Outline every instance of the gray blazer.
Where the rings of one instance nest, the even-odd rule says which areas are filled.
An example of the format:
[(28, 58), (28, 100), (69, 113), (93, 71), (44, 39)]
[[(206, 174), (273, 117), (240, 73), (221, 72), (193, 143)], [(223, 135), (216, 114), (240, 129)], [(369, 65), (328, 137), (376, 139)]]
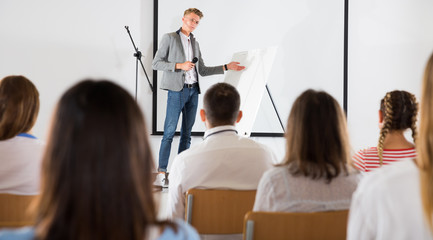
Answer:
[[(185, 71), (180, 69), (175, 69), (175, 64), (185, 62), (186, 58), (180, 36), (180, 28), (178, 31), (165, 34), (162, 38), (159, 49), (156, 53), (152, 63), (152, 69), (157, 70), (164, 71), (161, 83), (160, 88), (165, 90), (178, 91), (182, 91), (185, 81)], [(201, 76), (205, 76), (224, 73), (223, 66), (219, 66), (209, 67), (205, 66), (204, 62), (201, 55), (199, 44), (195, 39), (192, 32), (190, 38), (194, 56), (198, 58), (198, 61), (195, 66), (195, 71), (198, 72), (197, 77)], [(200, 92), (200, 86), (199, 88), (199, 94)]]

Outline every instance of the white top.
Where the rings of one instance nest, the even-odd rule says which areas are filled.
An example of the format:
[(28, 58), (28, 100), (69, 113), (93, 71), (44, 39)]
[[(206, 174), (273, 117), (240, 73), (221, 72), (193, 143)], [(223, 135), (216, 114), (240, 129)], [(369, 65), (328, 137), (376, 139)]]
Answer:
[(172, 218), (184, 218), (185, 200), (185, 194), (187, 190), (198, 187), (205, 188), (218, 188), (248, 190), (256, 189), (259, 181), (262, 175), (266, 170), (271, 168), (272, 164), (276, 162), (276, 158), (269, 148), (248, 138), (242, 137), (236, 134), (235, 126), (219, 126), (206, 131), (204, 136), (205, 140), (176, 156), (172, 164), (171, 171), (169, 177), (168, 206), (168, 215)]
[[(182, 44), (184, 51), (185, 56), (187, 61), (192, 61), (193, 57), (193, 50), (191, 45), (190, 36), (187, 36), (181, 32), (180, 31), (180, 36)], [(185, 83), (190, 84), (197, 82), (197, 74), (195, 70), (195, 68), (192, 69), (188, 71), (185, 71)]]
[(433, 239), (433, 236), (424, 220), (420, 192), (419, 172), (416, 166), (412, 160), (404, 160), (381, 168), (370, 173), (365, 176), (360, 183), (358, 188), (354, 194), (352, 204), (350, 210), (347, 239), (415, 239), (419, 240), (426, 239)]
[(44, 148), (44, 143), (40, 140), (27, 137), (16, 136), (16, 137), (9, 139), (0, 141), (0, 193), (6, 193), (22, 195), (35, 195), (39, 193), (39, 185), (41, 161)]
[(359, 181), (360, 175), (355, 173), (348, 175), (343, 173), (328, 183), (323, 179), (314, 180), (304, 176), (294, 176), (290, 174), (287, 166), (282, 166), (271, 169), (265, 173), (260, 181), (257, 191), (253, 211), (290, 212), (313, 212), (320, 211), (341, 210), (349, 208), (352, 195), (356, 188)]

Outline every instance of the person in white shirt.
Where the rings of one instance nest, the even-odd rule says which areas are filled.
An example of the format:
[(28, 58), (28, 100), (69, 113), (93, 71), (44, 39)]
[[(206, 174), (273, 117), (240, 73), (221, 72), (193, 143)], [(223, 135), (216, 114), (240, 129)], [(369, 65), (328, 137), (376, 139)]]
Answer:
[(33, 205), (34, 226), (10, 230), (0, 230), (0, 240), (58, 239), (67, 240), (155, 240), (200, 240), (199, 236), (193, 228), (183, 221), (159, 221), (153, 196), (151, 171), (155, 168), (143, 114), (135, 100), (125, 89), (111, 81), (86, 79), (77, 83), (62, 94), (54, 113), (46, 150), (42, 160), (41, 177), (41, 192)]
[(405, 160), (382, 168), (364, 177), (353, 196), (353, 200), (350, 210), (347, 239), (433, 239), (433, 137), (433, 90), (433, 53), (429, 59), (425, 70), (423, 82), (420, 112), (420, 124), (418, 138), (416, 139), (417, 155), (416, 160)]
[(6, 193), (20, 195), (35, 195), (39, 193), (39, 187), (40, 169), (44, 147), (44, 142), (38, 139), (30, 133), (36, 121), (39, 110), (39, 93), (36, 87), (30, 80), (23, 76), (12, 76), (4, 77), (0, 82), (0, 193)]
[(359, 175), (348, 163), (350, 159), (350, 151), (345, 116), (337, 101), (327, 93), (322, 91), (307, 90), (299, 96), (293, 104), (287, 125), (286, 140), (286, 155), (282, 164), (266, 172), (260, 181), (257, 191), (253, 211), (290, 212), (312, 212), (349, 209), (351, 197), (357, 186)]
[(239, 111), (240, 101), (240, 96), (236, 89), (231, 85), (224, 83), (219, 83), (212, 86), (206, 93), (204, 97), (204, 109), (201, 109), (200, 114), (202, 120), (205, 124), (207, 129), (204, 135), (204, 141), (179, 154), (174, 160), (169, 177), (168, 203), (168, 214), (170, 218), (184, 218), (185, 210), (185, 195), (186, 191), (192, 188), (219, 188), (249, 190), (256, 189), (259, 181), (263, 173), (272, 167), (272, 164), (276, 162), (276, 158), (269, 148), (250, 139), (238, 135), (235, 127), (235, 123), (240, 121), (243, 112)]

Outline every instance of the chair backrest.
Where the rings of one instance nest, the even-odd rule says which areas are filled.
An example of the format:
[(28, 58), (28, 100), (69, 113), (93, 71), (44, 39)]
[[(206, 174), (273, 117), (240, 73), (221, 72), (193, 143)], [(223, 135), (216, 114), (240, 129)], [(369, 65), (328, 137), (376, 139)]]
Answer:
[(252, 210), (255, 199), (256, 190), (230, 190), (208, 189), (191, 189), (187, 191), (186, 198), (185, 220), (193, 226), (201, 234), (242, 234), (243, 230), (243, 220), (246, 213)]
[(0, 194), (0, 228), (9, 228), (27, 226), (34, 225), (33, 218), (27, 211), (31, 201), (37, 196), (5, 194)]
[(342, 239), (346, 239), (346, 232), (348, 216), (348, 210), (343, 210), (339, 211), (320, 212), (306, 213), (269, 212), (249, 212), (245, 215), (243, 240), (253, 240), (269, 239), (278, 240), (282, 239), (286, 240), (293, 239), (301, 239), (305, 240), (316, 239), (331, 239), (335, 240)]

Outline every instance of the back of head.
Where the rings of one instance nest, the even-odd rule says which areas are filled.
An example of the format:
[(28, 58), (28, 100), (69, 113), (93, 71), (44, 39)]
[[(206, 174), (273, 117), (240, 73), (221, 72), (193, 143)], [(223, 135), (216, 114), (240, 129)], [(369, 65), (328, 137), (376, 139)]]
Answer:
[(390, 130), (404, 130), (413, 127), (414, 123), (416, 119), (418, 108), (415, 96), (407, 91), (402, 91), (396, 90), (387, 93), (381, 101), (380, 110), (384, 118), (384, 123), (388, 128)]
[(0, 81), (0, 140), (4, 140), (12, 138), (21, 133), (25, 133), (31, 130), (35, 123), (39, 112), (39, 93), (34, 84), (24, 76), (8, 76)]
[(86, 80), (77, 84), (64, 93), (59, 102), (53, 120), (53, 124), (43, 161), (41, 195), (38, 201), (36, 231), (37, 239), (142, 239), (145, 233), (146, 225), (155, 221), (155, 211), (151, 191), (151, 171), (153, 164), (144, 121), (141, 111), (131, 96), (122, 88), (111, 82)]
[(417, 140), (417, 155), (418, 153), (417, 161), (420, 171), (421, 197), (423, 206), (424, 215), (428, 221), (428, 225), (433, 233), (433, 184), (433, 138), (430, 136), (433, 136), (433, 53), (427, 63), (424, 74), (422, 89), (422, 94), (420, 108), (420, 123), (419, 136)]
[(334, 178), (338, 176), (343, 169), (347, 173), (347, 162), (350, 158), (350, 153), (345, 116), (338, 103), (334, 98), (327, 93), (322, 91), (307, 90), (300, 95), (293, 104), (288, 121), (286, 134), (287, 146), (285, 159), (282, 165), (288, 165), (290, 172), (294, 175), (301, 175), (315, 179), (324, 178), (329, 182)]
[(203, 104), (207, 119), (213, 127), (225, 125), (234, 125), (236, 121), (239, 112), (240, 102), (240, 97), (238, 91), (232, 85), (225, 83), (217, 83), (207, 90), (204, 97), (204, 102)]
[(417, 133), (416, 128), (416, 124), (418, 109), (418, 105), (416, 99), (414, 95), (408, 92), (395, 90), (387, 93), (381, 101), (380, 110), (382, 114), (383, 118), (383, 125), (381, 129), (380, 134), (378, 145), (378, 152), (381, 166), (382, 164), (383, 144), (386, 136), (389, 132), (394, 131), (401, 131), (410, 128), (412, 129), (412, 136), (415, 142), (416, 135)]

